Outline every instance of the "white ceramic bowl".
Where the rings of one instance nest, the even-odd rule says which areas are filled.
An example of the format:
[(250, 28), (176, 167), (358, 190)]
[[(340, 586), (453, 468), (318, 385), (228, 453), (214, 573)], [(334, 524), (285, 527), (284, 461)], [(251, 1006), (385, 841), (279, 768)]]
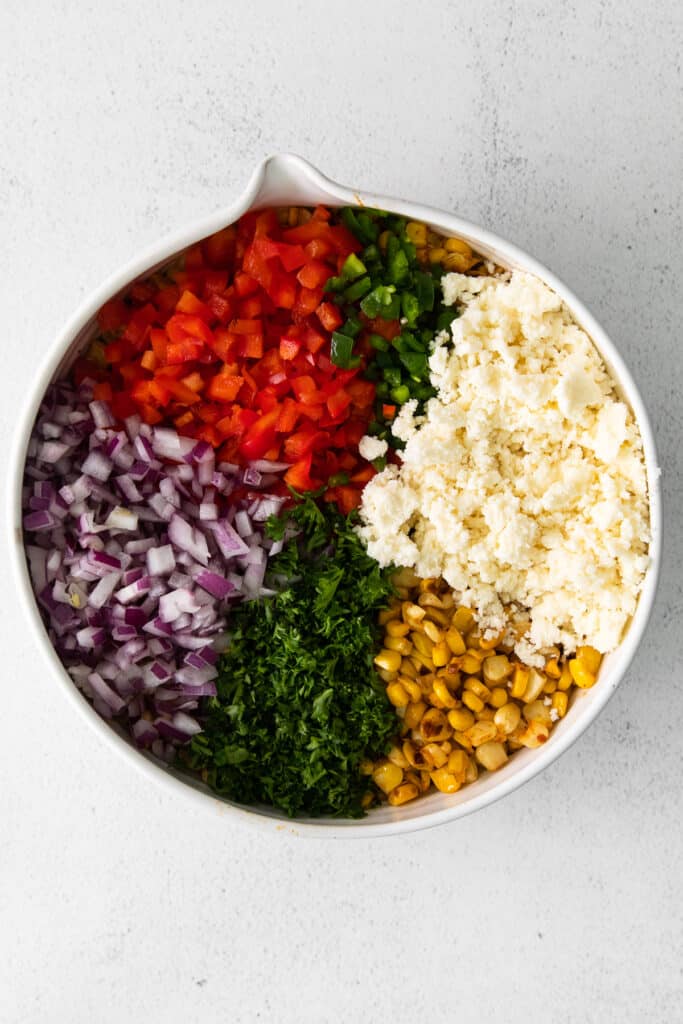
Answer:
[[(150, 248), (107, 280), (86, 299), (55, 340), (32, 383), (14, 447), (9, 483), (11, 543), (14, 565), (32, 636), (41, 648), (67, 698), (84, 719), (127, 761), (151, 780), (225, 818), (240, 818), (272, 829), (331, 837), (383, 835), (417, 830), (459, 818), (513, 791), (548, 766), (579, 737), (604, 707), (621, 680), (641, 640), (653, 604), (660, 560), (661, 516), (657, 462), (653, 434), (641, 396), (615, 346), (584, 305), (553, 274), (527, 254), (491, 233), (440, 210), (409, 202), (342, 187), (321, 175), (313, 166), (295, 155), (276, 155), (258, 166), (242, 196), (228, 207)], [(621, 645), (604, 660), (597, 686), (577, 694), (565, 718), (557, 724), (546, 744), (537, 750), (521, 750), (496, 774), (487, 774), (452, 796), (438, 793), (399, 808), (380, 807), (361, 820), (291, 820), (269, 808), (243, 808), (215, 796), (204, 786), (138, 750), (122, 731), (101, 719), (74, 685), (50, 643), (34, 598), (24, 554), (21, 520), (21, 486), (28, 440), (43, 395), (52, 380), (63, 375), (91, 338), (100, 306), (132, 281), (165, 264), (174, 255), (200, 239), (237, 220), (248, 208), (275, 205), (343, 205), (361, 203), (424, 221), (438, 231), (464, 238), (472, 247), (506, 268), (521, 268), (541, 278), (560, 296), (597, 346), (621, 392), (634, 412), (643, 439), (649, 484), (652, 537), (649, 566), (635, 614)]]

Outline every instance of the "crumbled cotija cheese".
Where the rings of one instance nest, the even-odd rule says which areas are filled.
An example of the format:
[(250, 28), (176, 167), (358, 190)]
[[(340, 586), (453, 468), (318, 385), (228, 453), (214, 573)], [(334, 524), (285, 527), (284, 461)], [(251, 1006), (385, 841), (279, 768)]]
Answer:
[(559, 643), (569, 652), (584, 642), (606, 653), (619, 643), (624, 626), (632, 614), (648, 560), (649, 524), (646, 476), (641, 441), (631, 410), (620, 400), (598, 352), (554, 292), (532, 275), (514, 271), (509, 278), (444, 276), (445, 302), (462, 308), (450, 331), (437, 337), (429, 367), (436, 392), (423, 417), (415, 416), (415, 402), (406, 403), (395, 420), (394, 433), (406, 442), (401, 467), (389, 466), (364, 487), (359, 530), (371, 556), (381, 563), (412, 567), (423, 577), (442, 576), (476, 612), (484, 629), (504, 626), (503, 606), (514, 603), (530, 610), (531, 629), (519, 648), (526, 654)]

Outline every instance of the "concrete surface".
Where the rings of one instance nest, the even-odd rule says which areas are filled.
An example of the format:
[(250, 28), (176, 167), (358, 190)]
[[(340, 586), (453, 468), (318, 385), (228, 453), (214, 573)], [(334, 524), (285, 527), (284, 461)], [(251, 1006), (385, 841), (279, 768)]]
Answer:
[(667, 506), (667, 551), (657, 607), (646, 639), (619, 693), (583, 740), (538, 780), (490, 809), (446, 828), (405, 838), (337, 844), (272, 837), (215, 820), (143, 783), (73, 715), (34, 649), (15, 602), (2, 547), (0, 568), (6, 587), (0, 635), (4, 658), (0, 771), (0, 1020), (5, 1024), (118, 1024), (122, 1022), (466, 1022), (677, 1022), (683, 1019), (681, 769), (682, 362), (680, 352), (683, 143), (680, 130), (683, 15), (679, 2), (449, 3), (159, 2), (4, 1), (0, 14), (0, 284), (4, 332), (0, 427), (3, 455), (35, 363), (68, 313), (101, 278), (158, 236), (221, 205), (243, 185), (258, 159), (277, 150), (300, 152), (337, 180), (424, 200), (490, 226), (538, 256), (587, 301), (620, 346), (642, 389), (657, 429)]

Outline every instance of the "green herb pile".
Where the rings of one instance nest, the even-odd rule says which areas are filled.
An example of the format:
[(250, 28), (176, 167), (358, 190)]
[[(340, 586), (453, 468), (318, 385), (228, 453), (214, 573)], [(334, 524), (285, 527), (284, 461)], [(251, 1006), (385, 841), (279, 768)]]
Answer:
[(273, 539), (282, 539), (290, 525), (300, 531), (270, 563), (272, 576), (283, 589), (273, 597), (238, 605), (231, 616), (231, 646), (219, 663), (218, 696), (209, 700), (203, 733), (193, 737), (187, 757), (190, 767), (204, 772), (209, 785), (219, 793), (244, 804), (264, 803), (279, 807), (289, 815), (358, 817), (363, 814), (361, 802), (369, 781), (358, 772), (362, 758), (383, 753), (395, 729), (396, 717), (372, 664), (378, 644), (377, 613), (391, 593), (390, 570), (382, 570), (366, 553), (351, 523), (330, 504), (319, 507), (310, 496), (284, 516), (270, 521), (267, 528)]
[[(410, 399), (416, 399), (420, 410), (424, 402), (436, 394), (430, 382), (428, 362), (431, 343), (437, 331), (449, 326), (455, 313), (440, 302), (442, 266), (424, 267), (418, 261), (416, 248), (406, 236), (406, 218), (376, 210), (345, 207), (340, 212), (340, 219), (364, 246), (362, 253), (348, 256), (339, 276), (330, 278), (326, 287), (344, 313), (345, 323), (332, 335), (331, 360), (343, 368), (354, 368), (360, 365), (359, 341), (366, 341), (375, 351), (364, 375), (377, 383), (376, 415), (367, 432), (387, 440), (394, 448), (400, 445), (387, 426), (393, 416), (392, 407), (400, 406)], [(400, 333), (391, 341), (377, 333), (364, 331), (365, 323), (378, 319), (400, 322)]]

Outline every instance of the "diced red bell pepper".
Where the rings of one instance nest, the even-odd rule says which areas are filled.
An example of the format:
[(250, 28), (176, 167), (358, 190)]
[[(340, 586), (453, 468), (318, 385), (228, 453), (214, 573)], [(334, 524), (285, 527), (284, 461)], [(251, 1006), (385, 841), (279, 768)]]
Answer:
[(244, 382), (243, 376), (222, 373), (218, 373), (210, 379), (206, 388), (206, 393), (208, 397), (216, 401), (229, 402), (234, 402)]
[(300, 493), (316, 489), (317, 481), (311, 476), (312, 458), (311, 452), (300, 460), (293, 464), (286, 473), (284, 479), (288, 486)]
[(331, 333), (337, 329), (343, 322), (343, 318), (337, 306), (331, 302), (321, 302), (317, 309), (317, 315), (324, 329)]
[(330, 266), (321, 260), (314, 259), (302, 266), (297, 275), (297, 279), (302, 286), (308, 289), (315, 289), (323, 286), (332, 275)]
[(181, 295), (176, 306), (177, 312), (197, 316), (208, 323), (212, 320), (212, 312), (209, 306), (199, 299), (190, 290), (185, 290)]
[(248, 429), (240, 444), (239, 450), (241, 455), (248, 460), (253, 460), (263, 458), (267, 450), (274, 445), (276, 437), (276, 425), (279, 415), (279, 409), (275, 408), (259, 417)]

